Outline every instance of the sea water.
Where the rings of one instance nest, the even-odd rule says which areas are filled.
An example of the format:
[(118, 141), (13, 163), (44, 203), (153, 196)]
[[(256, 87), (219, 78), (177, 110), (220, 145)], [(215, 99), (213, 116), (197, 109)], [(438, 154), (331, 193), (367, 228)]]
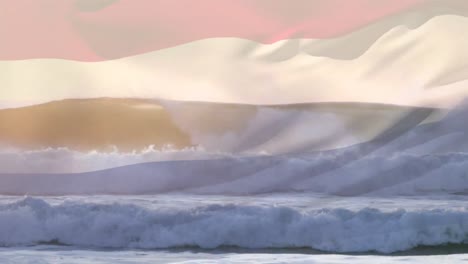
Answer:
[(173, 194), (129, 196), (120, 195), (32, 197), (0, 196), (0, 262), (5, 263), (208, 263), (212, 262), (235, 263), (255, 262), (276, 263), (388, 263), (392, 261), (414, 263), (461, 263), (468, 258), (468, 197), (456, 195), (425, 197), (344, 197), (306, 193), (263, 194), (246, 196), (205, 195)]

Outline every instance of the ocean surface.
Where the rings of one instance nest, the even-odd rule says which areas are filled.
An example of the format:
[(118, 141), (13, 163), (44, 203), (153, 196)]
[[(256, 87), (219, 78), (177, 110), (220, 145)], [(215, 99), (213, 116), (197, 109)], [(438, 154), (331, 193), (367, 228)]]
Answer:
[(248, 195), (240, 196), (169, 194), (129, 196), (120, 195), (32, 197), (0, 196), (0, 259), (2, 263), (212, 263), (243, 263), (248, 262), (287, 263), (393, 263), (392, 261), (412, 263), (462, 263), (468, 259), (468, 197), (461, 195), (422, 197), (344, 197), (306, 193), (285, 193), (281, 194)]
[[(207, 131), (188, 130), (192, 141), (199, 140), (192, 146), (149, 146), (141, 151), (103, 150), (73, 150), (67, 147), (55, 147), (22, 149), (4, 145), (0, 149), (0, 263), (325, 263), (465, 263), (468, 259), (468, 144), (466, 138), (468, 127), (462, 122), (468, 113), (467, 104), (448, 111), (424, 108), (403, 108), (375, 105), (356, 105), (357, 112), (352, 112), (349, 105), (296, 106), (283, 109), (257, 109), (253, 121), (240, 122), (237, 132), (222, 122)], [(329, 119), (317, 119), (316, 111), (330, 111), (352, 123), (364, 113), (378, 120), (386, 120), (385, 116), (394, 118), (384, 124), (340, 130), (335, 125), (320, 132), (317, 128), (318, 121), (329, 124)], [(68, 138), (70, 144), (84, 138), (82, 130)], [(227, 111), (240, 111), (241, 107), (209, 106)], [(185, 134), (181, 133), (175, 141), (185, 143)], [(173, 136), (174, 128), (167, 125), (168, 136)], [(288, 130), (282, 126), (286, 119), (289, 123)], [(47, 140), (56, 140), (52, 135), (47, 135)]]

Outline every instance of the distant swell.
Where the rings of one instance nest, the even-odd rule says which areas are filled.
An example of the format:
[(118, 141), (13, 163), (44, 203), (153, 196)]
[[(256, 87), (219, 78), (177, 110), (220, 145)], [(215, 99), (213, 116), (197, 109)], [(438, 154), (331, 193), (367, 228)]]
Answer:
[[(9, 109), (0, 109), (0, 145), (10, 146), (25, 150), (33, 150), (51, 148), (66, 148), (83, 152), (97, 151), (108, 152), (117, 149), (124, 152), (142, 151), (149, 146), (161, 149), (167, 146), (181, 150), (200, 146), (211, 151), (234, 152), (257, 152), (282, 153), (294, 151), (329, 149), (350, 145), (367, 140), (384, 131), (395, 122), (412, 112), (425, 111), (437, 112), (438, 109), (364, 103), (316, 103), (262, 106), (258, 105), (228, 104), (164, 101), (137, 99), (121, 99), (99, 98), (97, 99), (77, 99), (52, 102), (39, 105)], [(361, 126), (353, 125), (360, 120), (367, 120), (368, 124)], [(437, 115), (427, 116), (434, 119)]]
[(217, 194), (246, 195), (268, 193), (295, 192), (311, 192), (344, 196), (421, 195), (453, 194), (464, 195), (468, 194), (468, 179), (466, 171), (468, 164), (468, 154), (460, 153), (418, 156), (409, 154), (356, 156), (350, 152), (321, 154), (308, 158), (279, 156), (235, 157), (200, 160), (187, 160), (152, 162), (84, 173), (52, 173), (48, 174), (26, 173), (0, 174), (0, 194), (25, 195), (127, 194), (155, 194), (173, 192), (208, 194)]
[(345, 209), (297, 209), (279, 206), (210, 205), (192, 208), (164, 208), (150, 209), (134, 205), (79, 203), (66, 202), (54, 206), (40, 199), (26, 198), (17, 202), (1, 205), (0, 209), (0, 245), (5, 246), (31, 245), (50, 242), (78, 246), (151, 249), (190, 246), (205, 248), (216, 248), (222, 246), (235, 246), (245, 248), (288, 248), (307, 247), (319, 250), (338, 252), (360, 252), (375, 251), (387, 253), (409, 249), (421, 245), (442, 245), (448, 243), (468, 243), (468, 208), (409, 211), (400, 209), (388, 212), (367, 208), (356, 211)]

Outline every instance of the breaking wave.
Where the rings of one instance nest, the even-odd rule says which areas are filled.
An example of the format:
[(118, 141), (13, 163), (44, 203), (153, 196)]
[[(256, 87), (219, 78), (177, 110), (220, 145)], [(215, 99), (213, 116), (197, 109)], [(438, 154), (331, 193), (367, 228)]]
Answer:
[(376, 251), (386, 253), (410, 249), (422, 245), (441, 245), (449, 243), (468, 243), (468, 208), (422, 210), (410, 211), (401, 209), (386, 212), (370, 208), (366, 208), (355, 211), (341, 208), (327, 209), (302, 209), (279, 206), (215, 205), (200, 206), (192, 208), (150, 208), (134, 205), (65, 202), (57, 205), (52, 205), (42, 199), (26, 198), (22, 200), (0, 205), (0, 245), (5, 246), (34, 245), (41, 243), (53, 243), (89, 247), (155, 249), (193, 246), (207, 249), (225, 246), (234, 246), (244, 248), (291, 248), (306, 247), (324, 251), (343, 252), (359, 252)]
[[(97, 99), (72, 99), (13, 109), (0, 109), (0, 145), (15, 147), (25, 151), (54, 148), (65, 148), (86, 153), (91, 151), (112, 152), (115, 148), (123, 152), (142, 151), (152, 145), (157, 149), (163, 149), (170, 145), (173, 149), (181, 150), (193, 148), (202, 148), (212, 152), (228, 152), (232, 153), (251, 152), (265, 152), (277, 154), (307, 150), (322, 150), (343, 147), (366, 141), (374, 137), (412, 111), (429, 111), (433, 108), (423, 108), (361, 103), (317, 103), (263, 106), (253, 105), (183, 102), (142, 99), (129, 99), (99, 98)], [(429, 115), (418, 121), (424, 121)]]
[(107, 152), (102, 152), (95, 150), (87, 152), (83, 152), (64, 148), (48, 148), (33, 150), (25, 150), (10, 148), (6, 148), (0, 149), (0, 173), (76, 173), (94, 171), (135, 164), (151, 162), (162, 161), (213, 159), (231, 157), (234, 155), (225, 152), (209, 151), (200, 147), (193, 147), (181, 149), (176, 149), (171, 147), (159, 148), (153, 146), (149, 146), (139, 151), (123, 152), (115, 148), (111, 151)]

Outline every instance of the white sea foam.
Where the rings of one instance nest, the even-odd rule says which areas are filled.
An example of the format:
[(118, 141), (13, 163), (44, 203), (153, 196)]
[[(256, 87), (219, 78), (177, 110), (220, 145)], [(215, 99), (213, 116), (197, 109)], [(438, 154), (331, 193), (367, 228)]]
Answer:
[(104, 152), (96, 151), (82, 152), (73, 150), (66, 148), (48, 148), (32, 150), (27, 150), (4, 147), (0, 149), (0, 173), (74, 173), (101, 170), (115, 167), (148, 162), (174, 160), (185, 160), (212, 159), (232, 156), (232, 154), (213, 151), (208, 151), (201, 147), (197, 147), (182, 149), (175, 149), (170, 146), (160, 149), (153, 146), (149, 146), (141, 151), (124, 152), (120, 151), (116, 148), (111, 152)]
[(109, 264), (107, 263), (120, 264), (137, 263), (142, 264), (147, 263), (152, 264), (156, 263), (185, 264), (197, 264), (201, 263), (208, 264), (237, 264), (241, 263), (296, 264), (386, 264), (404, 263), (417, 264), (463, 263), (466, 263), (468, 259), (468, 254), (434, 255), (396, 256), (349, 255), (339, 254), (320, 254), (280, 253), (255, 253), (244, 252), (241, 254), (226, 252), (221, 252), (211, 253), (186, 251), (182, 252), (178, 251), (152, 250), (148, 251), (132, 250), (99, 250), (95, 251), (83, 249), (72, 248), (68, 251), (61, 248), (37, 246), (17, 249), (0, 249), (0, 262), (5, 263), (78, 264)]
[(442, 245), (448, 243), (468, 243), (468, 207), (463, 207), (444, 209), (426, 209), (416, 210), (396, 209), (389, 211), (367, 208), (353, 210), (340, 208), (318, 209), (267, 205), (229, 204), (214, 204), (190, 207), (148, 207), (137, 205), (111, 203), (105, 204), (71, 201), (54, 204), (34, 197), (0, 204), (0, 245), (6, 246), (32, 245), (47, 242), (89, 247), (136, 248), (148, 249), (193, 246), (204, 248), (216, 248), (222, 246), (235, 246), (245, 248), (290, 248), (307, 247), (320, 250), (338, 252), (354, 252), (377, 251), (386, 253), (409, 249), (421, 245)]

